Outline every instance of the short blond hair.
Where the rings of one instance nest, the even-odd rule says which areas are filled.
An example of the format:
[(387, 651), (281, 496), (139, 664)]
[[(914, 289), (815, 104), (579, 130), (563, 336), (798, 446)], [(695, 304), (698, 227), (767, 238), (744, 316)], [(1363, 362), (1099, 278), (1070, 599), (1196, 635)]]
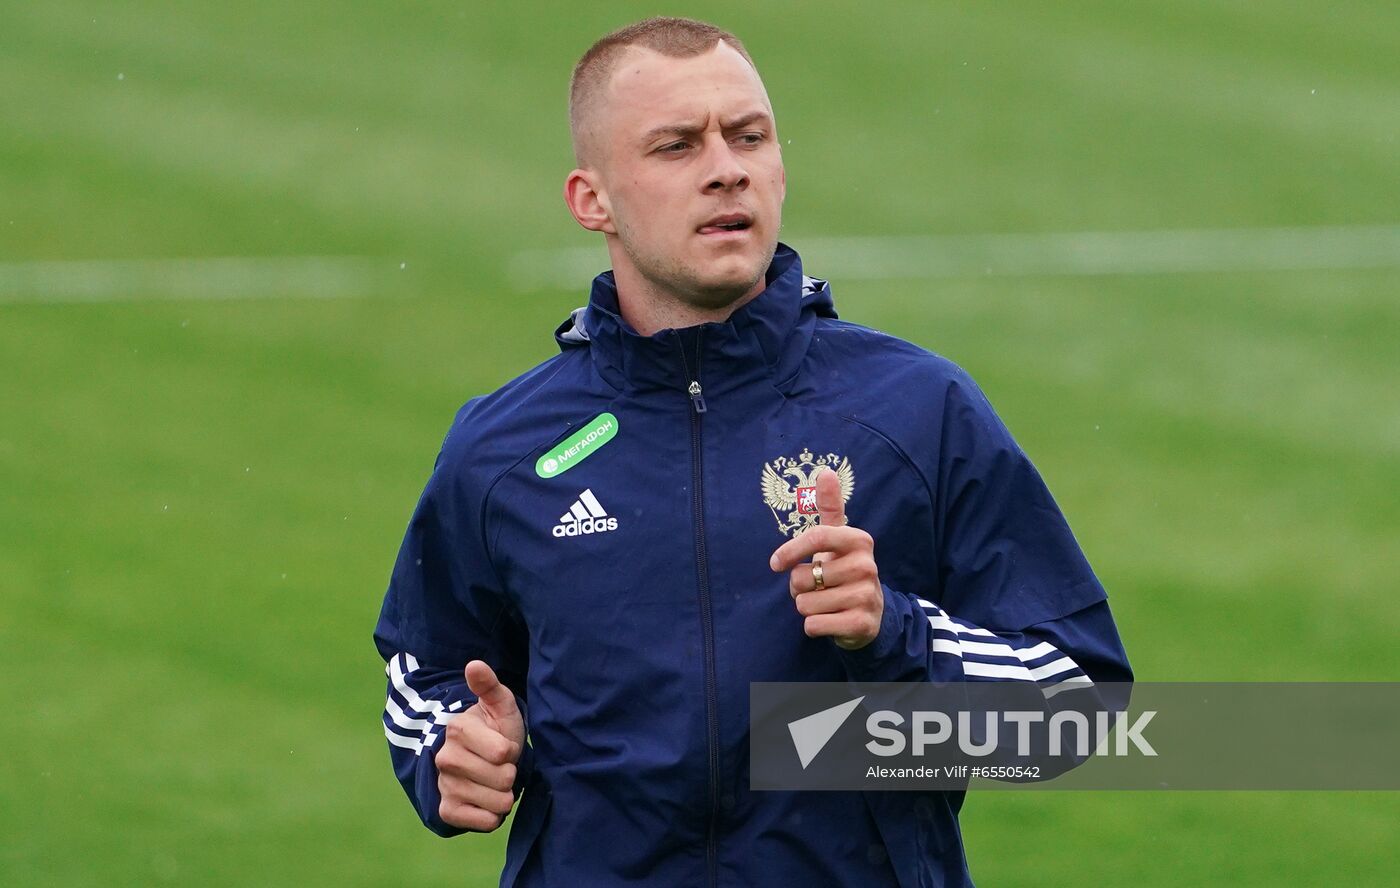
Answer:
[(743, 44), (735, 35), (713, 25), (692, 19), (675, 17), (652, 17), (607, 34), (592, 45), (574, 67), (570, 83), (569, 116), (572, 144), (576, 159), (581, 167), (586, 163), (585, 134), (588, 119), (614, 73), (619, 59), (630, 46), (642, 47), (672, 58), (686, 58), (703, 54), (722, 42), (733, 48), (756, 70), (756, 66)]

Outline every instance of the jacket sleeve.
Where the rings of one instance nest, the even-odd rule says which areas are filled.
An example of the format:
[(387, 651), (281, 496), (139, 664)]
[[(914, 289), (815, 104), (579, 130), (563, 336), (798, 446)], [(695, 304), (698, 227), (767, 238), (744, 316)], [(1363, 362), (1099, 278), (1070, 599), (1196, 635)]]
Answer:
[(923, 590), (903, 591), (884, 586), (884, 613), (879, 635), (863, 649), (842, 652), (849, 675), (859, 681), (1015, 681), (1040, 683), (1047, 701), (1065, 690), (1092, 688), (1095, 682), (1130, 682), (1133, 675), (1103, 591), (1043, 480), (970, 377), (955, 367), (944, 395), (937, 453), (911, 457), (929, 484), (934, 505), (936, 581)]
[[(450, 432), (415, 510), (396, 559), (374, 637), (379, 654), (386, 661), (387, 695), (382, 720), (395, 773), (425, 826), (442, 837), (466, 832), (441, 821), (435, 755), (443, 741), (447, 722), (477, 701), (465, 683), (464, 668), (471, 659), (483, 659), (514, 692), (522, 714), (526, 713), (525, 686), (529, 642), (518, 613), (511, 607), (487, 552), (484, 527), (484, 497), (468, 474), (463, 445)], [(528, 779), (534, 755), (527, 742), (517, 764), (516, 797)]]

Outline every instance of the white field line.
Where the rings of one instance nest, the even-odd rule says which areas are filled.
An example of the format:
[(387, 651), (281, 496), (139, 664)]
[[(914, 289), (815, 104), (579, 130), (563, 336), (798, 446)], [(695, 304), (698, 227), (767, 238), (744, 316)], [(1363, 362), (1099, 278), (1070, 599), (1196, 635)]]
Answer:
[(390, 259), (324, 256), (290, 256), (286, 257), (244, 257), (0, 262), (0, 304), (37, 303), (84, 303), (162, 300), (221, 300), (271, 298), (301, 298), (322, 299), (363, 297), (383, 292), (392, 272), (402, 267)]
[[(817, 237), (791, 240), (803, 257), (805, 271), (818, 277), (851, 280), (921, 279), (990, 276), (1131, 275), (1195, 272), (1276, 271), (1400, 267), (1400, 225), (1260, 228), (878, 237)], [(605, 250), (601, 246), (522, 251), (512, 256), (506, 272), (516, 289), (579, 288), (610, 264)]]

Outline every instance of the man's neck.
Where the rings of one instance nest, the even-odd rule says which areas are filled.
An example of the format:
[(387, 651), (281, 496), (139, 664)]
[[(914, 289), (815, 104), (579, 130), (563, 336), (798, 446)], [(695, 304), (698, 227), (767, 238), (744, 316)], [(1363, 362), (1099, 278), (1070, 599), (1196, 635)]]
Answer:
[(662, 291), (644, 278), (634, 272), (618, 274), (615, 269), (615, 282), (617, 287), (619, 308), (623, 318), (639, 335), (648, 336), (665, 329), (679, 329), (709, 322), (722, 322), (728, 319), (735, 311), (760, 294), (765, 289), (766, 281), (763, 277), (748, 291), (727, 304), (714, 308), (698, 307), (676, 295)]
[(642, 336), (649, 336), (663, 329), (679, 329), (710, 322), (722, 322), (728, 319), (736, 310), (756, 296), (761, 290), (746, 294), (728, 305), (715, 309), (705, 309), (688, 304), (673, 297), (656, 299), (654, 295), (648, 294), (634, 299), (635, 291), (630, 294), (619, 289), (619, 303), (623, 319)]

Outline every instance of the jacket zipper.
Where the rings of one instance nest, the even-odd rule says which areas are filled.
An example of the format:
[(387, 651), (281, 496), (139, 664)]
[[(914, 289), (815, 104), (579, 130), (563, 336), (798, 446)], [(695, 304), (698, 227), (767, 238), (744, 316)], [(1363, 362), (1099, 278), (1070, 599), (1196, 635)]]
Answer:
[(677, 332), (685, 376), (688, 381), (687, 393), (691, 401), (690, 419), (692, 454), (692, 509), (697, 575), (698, 596), (701, 614), (708, 739), (710, 813), (707, 832), (707, 868), (709, 885), (717, 885), (717, 831), (719, 791), (719, 742), (713, 620), (710, 593), (704, 516), (702, 445), (702, 418), (707, 409), (700, 380), (703, 327), (695, 331), (695, 372), (692, 376), (685, 348), (685, 339)]

